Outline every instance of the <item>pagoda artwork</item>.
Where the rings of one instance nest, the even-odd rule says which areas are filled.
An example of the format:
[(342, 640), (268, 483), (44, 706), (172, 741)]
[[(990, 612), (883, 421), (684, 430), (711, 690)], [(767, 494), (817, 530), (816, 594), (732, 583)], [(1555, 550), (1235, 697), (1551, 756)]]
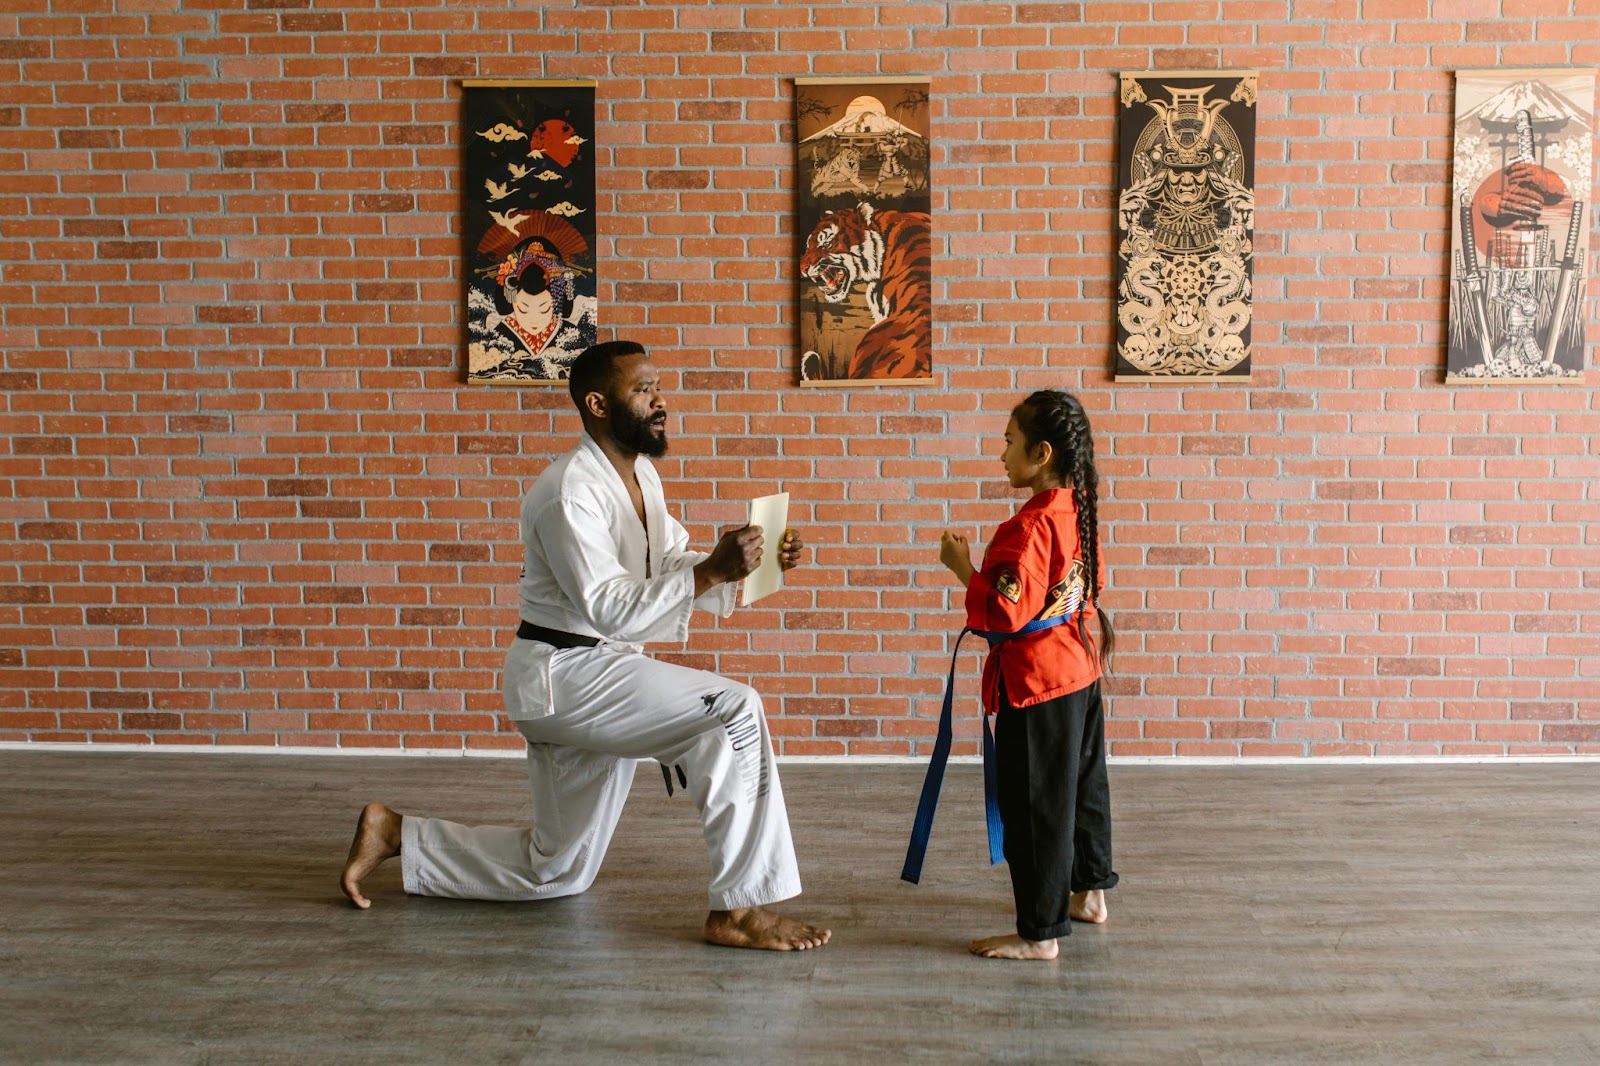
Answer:
[(1253, 286), (1256, 72), (1243, 71), (1172, 71), (1122, 74), (1121, 83), (1118, 216), (1116, 374), (1118, 380), (1249, 379)]
[(1452, 269), (1446, 380), (1489, 382), (1581, 380), (1585, 363), (1584, 316), (1594, 123), (1595, 71), (1554, 70), (1465, 71), (1457, 74), (1452, 230)]

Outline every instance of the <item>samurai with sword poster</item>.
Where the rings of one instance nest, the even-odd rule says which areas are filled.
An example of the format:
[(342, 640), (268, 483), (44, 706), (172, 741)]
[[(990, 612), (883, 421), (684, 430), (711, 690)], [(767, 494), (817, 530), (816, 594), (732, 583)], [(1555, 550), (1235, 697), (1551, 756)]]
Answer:
[(1447, 380), (1513, 381), (1581, 379), (1584, 367), (1584, 285), (1592, 163), (1594, 71), (1467, 71), (1458, 74), (1454, 171), (1453, 256)]

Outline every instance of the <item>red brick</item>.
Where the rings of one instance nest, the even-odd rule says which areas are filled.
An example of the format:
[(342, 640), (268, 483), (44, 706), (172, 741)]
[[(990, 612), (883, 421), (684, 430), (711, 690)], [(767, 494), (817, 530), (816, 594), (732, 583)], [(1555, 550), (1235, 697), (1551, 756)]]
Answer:
[(711, 172), (706, 170), (660, 170), (647, 173), (645, 177), (646, 187), (653, 189), (695, 190), (709, 188), (711, 181)]
[(371, 682), (376, 689), (406, 689), (419, 690), (431, 688), (431, 675), (426, 670), (391, 670), (373, 672)]
[(1019, 23), (1074, 23), (1083, 21), (1082, 5), (1078, 3), (1023, 3), (1016, 6), (1016, 18)]

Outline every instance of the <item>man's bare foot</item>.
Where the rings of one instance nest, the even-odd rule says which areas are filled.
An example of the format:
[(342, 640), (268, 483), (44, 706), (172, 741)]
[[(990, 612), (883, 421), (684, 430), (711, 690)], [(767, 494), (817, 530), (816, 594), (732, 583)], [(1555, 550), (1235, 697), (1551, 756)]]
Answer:
[(1048, 960), (1056, 958), (1059, 952), (1057, 940), (1053, 939), (1045, 941), (1032, 941), (1013, 934), (974, 939), (970, 944), (971, 952), (986, 958), (1026, 960)]
[(371, 906), (370, 901), (360, 893), (360, 883), (363, 878), (385, 860), (399, 853), (402, 840), (401, 815), (380, 803), (368, 803), (361, 813), (345, 867), (340, 878), (341, 889), (358, 908), (366, 909)]
[(753, 907), (724, 911), (712, 910), (708, 915), (703, 930), (705, 939), (711, 943), (727, 946), (780, 951), (803, 950), (822, 946), (831, 939), (831, 930), (808, 925), (760, 907)]
[(1103, 925), (1107, 920), (1109, 914), (1104, 890), (1091, 890), (1071, 894), (1069, 901), (1069, 917), (1073, 920)]

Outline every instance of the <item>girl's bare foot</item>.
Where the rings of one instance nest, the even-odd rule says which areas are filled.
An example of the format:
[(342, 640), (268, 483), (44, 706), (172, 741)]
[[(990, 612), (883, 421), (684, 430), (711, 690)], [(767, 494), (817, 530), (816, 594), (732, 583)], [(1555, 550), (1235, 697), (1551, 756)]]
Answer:
[(369, 803), (362, 811), (340, 883), (342, 890), (358, 908), (367, 909), (372, 905), (360, 892), (360, 881), (383, 861), (398, 854), (401, 848), (401, 815), (380, 803)]
[(725, 911), (710, 911), (704, 926), (704, 938), (711, 943), (727, 946), (782, 951), (811, 949), (826, 944), (831, 937), (831, 930), (808, 925), (760, 907), (752, 907)]
[(1073, 920), (1103, 925), (1107, 920), (1109, 914), (1104, 890), (1091, 890), (1071, 894), (1069, 901), (1069, 917)]
[(1053, 939), (1045, 941), (1032, 941), (1013, 934), (974, 939), (970, 944), (971, 952), (986, 958), (1026, 960), (1048, 960), (1056, 958), (1059, 952), (1057, 940)]

